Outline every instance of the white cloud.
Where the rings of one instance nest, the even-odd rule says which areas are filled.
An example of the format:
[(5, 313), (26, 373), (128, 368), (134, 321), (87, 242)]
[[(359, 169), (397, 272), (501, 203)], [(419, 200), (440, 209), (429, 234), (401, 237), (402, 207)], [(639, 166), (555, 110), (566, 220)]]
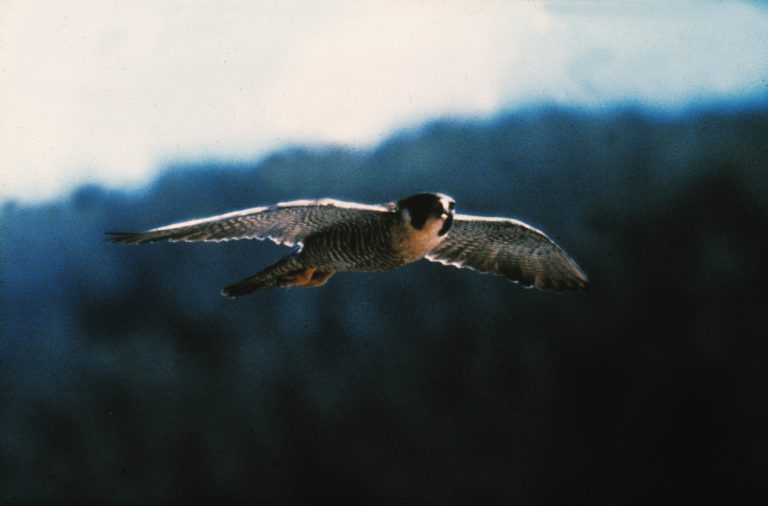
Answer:
[(59, 3), (23, 1), (0, 3), (0, 68), (2, 72), (0, 97), (0, 161), (2, 165), (4, 195), (47, 197), (86, 178), (113, 183), (142, 181), (166, 159), (205, 154), (247, 156), (270, 144), (269, 124), (264, 118), (259, 99), (263, 81), (278, 65), (284, 48), (320, 15), (296, 7), (275, 11), (243, 3), (104, 2), (100, 1)]
[(263, 97), (274, 129), (284, 136), (345, 142), (368, 142), (389, 132), (393, 127), (434, 115), (489, 112), (500, 107), (503, 97), (504, 69), (510, 67), (530, 33), (546, 32), (552, 20), (542, 7), (528, 3), (452, 2), (427, 2), (419, 4), (393, 2), (369, 4), (363, 7), (348, 3), (325, 23), (301, 38), (285, 55), (285, 59)]
[(0, 198), (46, 199), (87, 180), (117, 185), (142, 183), (168, 159), (253, 157), (288, 141), (372, 143), (399, 127), (443, 115), (486, 115), (503, 108), (539, 101), (591, 106), (625, 101), (675, 107), (705, 98), (765, 93), (768, 71), (768, 12), (754, 5), (736, 2), (495, 2), (488, 0), (400, 2), (334, 2), (170, 1), (156, 2), (3, 0), (0, 11)]

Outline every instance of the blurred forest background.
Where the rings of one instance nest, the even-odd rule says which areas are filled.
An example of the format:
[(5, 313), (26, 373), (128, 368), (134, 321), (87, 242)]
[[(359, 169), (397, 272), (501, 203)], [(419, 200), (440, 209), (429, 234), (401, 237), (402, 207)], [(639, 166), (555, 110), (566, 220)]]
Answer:
[[(661, 117), (631, 111), (589, 115), (576, 110), (542, 109), (504, 114), (483, 122), (440, 121), (396, 135), (366, 152), (335, 147), (286, 149), (256, 162), (205, 161), (169, 167), (147, 190), (127, 192), (86, 185), (64, 200), (35, 205), (5, 202), (0, 219), (0, 503), (50, 502), (136, 504), (155, 502), (186, 504), (192, 499), (265, 503), (486, 503), (545, 504), (565, 501), (610, 504), (679, 500), (741, 504), (768, 500), (768, 110), (741, 110)], [(330, 197), (368, 202), (387, 202), (421, 191), (442, 191), (456, 198), (460, 212), (517, 217), (545, 230), (578, 261), (594, 282), (590, 294), (558, 294), (525, 289), (498, 278), (423, 262), (384, 274), (339, 274), (325, 288), (266, 291), (237, 301), (219, 296), (221, 287), (258, 271), (288, 251), (269, 243), (114, 245), (103, 240), (106, 230), (137, 230), (241, 208), (301, 198)]]

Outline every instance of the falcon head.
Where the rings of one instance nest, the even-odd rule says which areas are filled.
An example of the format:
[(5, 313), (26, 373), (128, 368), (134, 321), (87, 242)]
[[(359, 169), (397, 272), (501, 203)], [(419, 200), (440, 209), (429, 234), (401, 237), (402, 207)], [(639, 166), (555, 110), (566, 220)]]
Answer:
[(450, 197), (443, 194), (435, 193), (421, 193), (401, 200), (397, 202), (397, 211), (405, 222), (410, 224), (414, 229), (421, 230), (435, 226), (439, 223), (440, 225), (437, 235), (444, 236), (452, 227), (455, 207), (455, 201)]

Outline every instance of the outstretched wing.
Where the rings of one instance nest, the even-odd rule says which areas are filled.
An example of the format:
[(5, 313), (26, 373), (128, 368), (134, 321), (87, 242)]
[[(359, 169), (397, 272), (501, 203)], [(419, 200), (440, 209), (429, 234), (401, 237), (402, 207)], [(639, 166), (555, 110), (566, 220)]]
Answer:
[(430, 260), (448, 265), (501, 275), (527, 286), (535, 286), (542, 289), (567, 290), (587, 290), (589, 285), (587, 277), (574, 261), (544, 233), (520, 221), (511, 219), (478, 217), (456, 214), (452, 228), (444, 240), (425, 257)]
[(112, 241), (129, 244), (139, 244), (163, 240), (192, 242), (197, 241), (211, 241), (215, 242), (242, 239), (269, 239), (277, 243), (292, 246), (300, 243), (308, 236), (337, 222), (360, 218), (365, 214), (388, 212), (387, 206), (360, 204), (329, 199), (292, 201), (268, 207), (258, 207), (205, 218), (187, 221), (157, 228), (144, 232), (108, 232)]

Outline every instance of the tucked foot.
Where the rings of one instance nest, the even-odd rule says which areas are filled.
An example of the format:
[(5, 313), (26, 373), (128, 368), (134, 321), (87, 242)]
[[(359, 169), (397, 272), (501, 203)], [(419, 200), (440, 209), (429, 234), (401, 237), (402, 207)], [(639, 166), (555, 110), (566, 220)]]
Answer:
[(277, 279), (277, 285), (281, 287), (290, 287), (295, 286), (299, 287), (307, 285), (312, 279), (312, 277), (316, 270), (315, 268), (305, 268), (307, 269), (292, 272)]
[(316, 270), (312, 275), (310, 281), (302, 286), (309, 287), (318, 287), (323, 285), (337, 272), (334, 270), (324, 271)]
[(281, 287), (290, 287), (294, 286), (299, 287), (316, 287), (324, 285), (335, 273), (337, 271), (331, 270), (319, 270), (315, 268), (307, 268), (302, 271), (298, 271), (282, 277), (277, 281), (277, 285)]

